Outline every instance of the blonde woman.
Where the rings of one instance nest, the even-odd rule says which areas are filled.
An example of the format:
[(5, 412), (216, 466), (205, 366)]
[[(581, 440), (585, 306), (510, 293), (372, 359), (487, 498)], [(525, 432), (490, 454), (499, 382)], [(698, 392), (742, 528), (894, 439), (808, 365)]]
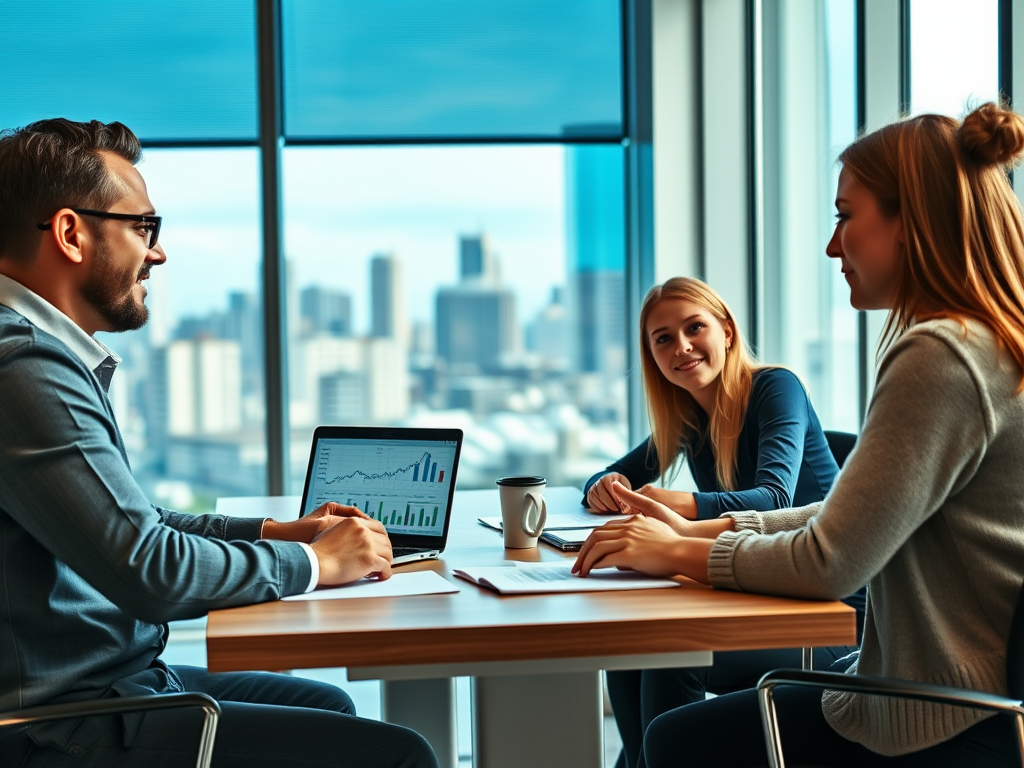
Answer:
[[(821, 501), (831, 487), (838, 470), (810, 400), (795, 374), (783, 368), (758, 367), (747, 352), (730, 310), (716, 292), (699, 280), (679, 276), (651, 289), (644, 302), (640, 315), (642, 367), (652, 436), (586, 484), (586, 504), (595, 512), (619, 511), (621, 505), (612, 492), (615, 482), (667, 505), (664, 520), (671, 525), (715, 517), (733, 510), (769, 510)], [(719, 694), (751, 687), (764, 672), (777, 667), (800, 665), (800, 649), (777, 649), (716, 654), (714, 667), (607, 672), (610, 699), (624, 745), (620, 764), (632, 768), (638, 762), (643, 733), (655, 717), (676, 707), (704, 699), (708, 691)], [(680, 457), (686, 459), (699, 491), (695, 493), (671, 492), (648, 483), (669, 476)], [(842, 647), (816, 649), (814, 660), (821, 669), (855, 649)], [(864, 595), (861, 591), (849, 598), (862, 625)]]
[[(855, 308), (891, 310), (875, 390), (858, 444), (825, 502), (773, 515), (746, 512), (670, 528), (655, 517), (675, 513), (619, 485), (613, 493), (645, 514), (604, 526), (586, 542), (575, 567), (584, 575), (596, 567), (624, 566), (649, 573), (683, 574), (716, 587), (810, 598), (834, 598), (869, 579), (868, 609), (861, 650), (846, 672), (959, 686), (1006, 695), (1007, 644), (1014, 607), (1024, 581), (1024, 499), (1019, 478), (1024, 461), (1024, 220), (1005, 171), (1024, 155), (1024, 117), (987, 103), (962, 120), (927, 114), (893, 124), (860, 139), (844, 151), (836, 201), (838, 223), (825, 252), (842, 266)], [(924, 702), (787, 688), (779, 690), (780, 718), (787, 761), (822, 766), (981, 766), (1017, 764), (1016, 745), (1010, 722), (983, 713)], [(672, 711), (656, 719), (645, 734), (644, 766), (736, 766), (766, 763), (755, 691), (743, 691)]]

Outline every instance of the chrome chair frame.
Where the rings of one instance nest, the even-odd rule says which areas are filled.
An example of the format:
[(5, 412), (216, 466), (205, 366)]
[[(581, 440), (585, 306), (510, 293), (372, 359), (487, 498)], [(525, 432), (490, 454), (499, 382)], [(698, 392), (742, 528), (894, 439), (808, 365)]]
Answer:
[(208, 695), (199, 693), (173, 693), (69, 703), (42, 706), (0, 714), (0, 728), (73, 718), (141, 712), (173, 708), (198, 707), (205, 712), (198, 751), (197, 768), (209, 768), (212, 758), (216, 729), (221, 710), (217, 702)]
[(763, 676), (757, 685), (761, 717), (768, 753), (769, 768), (781, 768), (785, 766), (773, 692), (777, 685), (789, 685), (920, 700), (1010, 714), (1014, 715), (1020, 762), (1024, 767), (1024, 702), (989, 693), (903, 680), (829, 672), (812, 672), (782, 669), (770, 671)]

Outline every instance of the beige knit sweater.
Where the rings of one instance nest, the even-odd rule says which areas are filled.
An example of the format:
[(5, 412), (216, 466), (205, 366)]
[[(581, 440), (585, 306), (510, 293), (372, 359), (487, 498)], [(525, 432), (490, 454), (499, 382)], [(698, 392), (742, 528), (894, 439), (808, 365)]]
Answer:
[[(867, 620), (856, 672), (1005, 693), (1006, 652), (1011, 617), (1024, 577), (1024, 395), (1016, 394), (1022, 373), (982, 324), (939, 320), (916, 324), (894, 344), (880, 365), (875, 390), (859, 442), (823, 503), (772, 513), (732, 513), (739, 530), (719, 536), (708, 561), (712, 583), (717, 587), (809, 598), (839, 599), (869, 582)], [(928, 747), (960, 733), (986, 715), (946, 706), (827, 691), (822, 700), (825, 717), (838, 733), (884, 755), (898, 755)]]

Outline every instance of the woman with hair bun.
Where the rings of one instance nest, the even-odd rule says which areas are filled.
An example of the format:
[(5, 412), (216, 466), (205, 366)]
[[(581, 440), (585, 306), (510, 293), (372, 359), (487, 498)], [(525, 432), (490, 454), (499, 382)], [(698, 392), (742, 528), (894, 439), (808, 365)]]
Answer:
[[(652, 436), (587, 482), (584, 503), (597, 514), (621, 509), (611, 490), (616, 481), (672, 508), (662, 519), (671, 526), (686, 519), (711, 519), (726, 511), (755, 510), (766, 511), (823, 500), (839, 471), (808, 395), (796, 375), (784, 368), (757, 365), (748, 353), (731, 311), (721, 297), (705, 283), (694, 278), (676, 277), (650, 289), (639, 313), (641, 364)], [(770, 669), (801, 664), (801, 648), (717, 653), (712, 667), (607, 672), (609, 696), (623, 745), (619, 766), (636, 768), (644, 733), (654, 718), (672, 709), (704, 699), (707, 692), (720, 694), (748, 688)], [(648, 483), (669, 476), (680, 457), (686, 461), (699, 491), (695, 493), (669, 491)], [(815, 649), (814, 662), (822, 670), (855, 648), (842, 646)], [(862, 590), (846, 600), (858, 610), (858, 627), (862, 626), (865, 595)]]
[[(1019, 477), (1024, 463), (1024, 220), (1006, 172), (1024, 153), (1024, 118), (994, 104), (985, 104), (959, 120), (927, 114), (889, 125), (856, 141), (840, 155), (836, 230), (825, 251), (841, 265), (856, 309), (889, 309), (875, 388), (858, 444), (824, 502), (771, 514), (733, 511), (715, 520), (687, 521), (673, 528), (662, 522), (668, 509), (620, 484), (612, 487), (617, 499), (641, 514), (597, 528), (582, 549), (574, 568), (584, 576), (594, 568), (626, 567), (652, 574), (680, 574), (720, 588), (816, 599), (835, 599), (868, 581), (868, 608), (861, 649), (844, 667), (848, 673), (914, 680), (1006, 694), (1007, 645), (1013, 612), (1024, 578), (1024, 498)], [(1009, 721), (976, 711), (925, 702), (787, 687), (775, 694), (787, 761), (818, 766), (984, 766), (1016, 762), (1016, 739)], [(755, 690), (734, 693), (674, 710), (656, 719), (646, 731), (642, 766), (748, 766), (767, 762)]]

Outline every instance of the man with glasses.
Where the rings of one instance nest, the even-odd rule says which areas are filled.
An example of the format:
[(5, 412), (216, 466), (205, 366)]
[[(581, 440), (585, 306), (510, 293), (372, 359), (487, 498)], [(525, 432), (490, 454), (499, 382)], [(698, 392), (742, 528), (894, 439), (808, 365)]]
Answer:
[[(180, 514), (151, 505), (133, 478), (106, 390), (119, 359), (93, 337), (97, 331), (132, 331), (147, 322), (145, 279), (167, 259), (159, 240), (160, 222), (136, 167), (142, 153), (137, 138), (121, 123), (78, 123), (56, 118), (0, 134), (0, 712), (45, 704), (164, 692), (195, 691), (211, 694), (223, 707), (214, 748), (214, 766), (437, 766), (432, 750), (418, 734), (398, 727), (353, 717), (349, 696), (332, 686), (288, 676), (263, 673), (211, 674), (200, 668), (165, 665), (159, 656), (167, 640), (166, 621), (202, 616), (211, 609), (277, 599), (325, 584), (341, 584), (369, 575), (390, 576), (391, 548), (383, 527), (354, 508), (331, 504), (293, 523)], [(195, 712), (166, 710), (145, 715), (66, 721), (0, 731), (0, 765), (79, 766), (194, 765), (196, 750)]]

